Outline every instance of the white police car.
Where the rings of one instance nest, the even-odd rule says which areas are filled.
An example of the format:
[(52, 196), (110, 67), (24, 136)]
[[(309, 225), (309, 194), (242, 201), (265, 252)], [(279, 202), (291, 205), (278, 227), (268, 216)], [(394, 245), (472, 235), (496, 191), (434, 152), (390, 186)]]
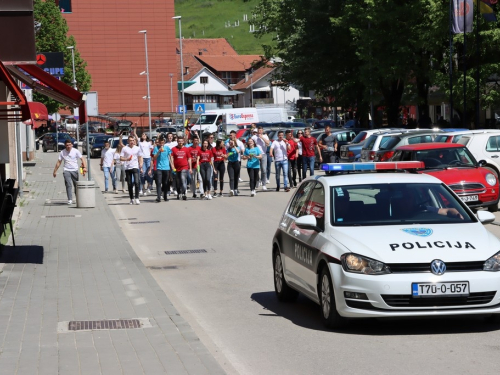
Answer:
[[(333, 328), (342, 326), (348, 318), (377, 317), (404, 317), (485, 314), (498, 323), (500, 315), (500, 241), (482, 226), (494, 221), (494, 214), (479, 210), (476, 215), (441, 181), (431, 176), (411, 173), (356, 173), (333, 176), (315, 176), (302, 182), (286, 207), (273, 240), (273, 259), (275, 291), (279, 300), (293, 300), (300, 292), (320, 305), (324, 324)], [(420, 162), (386, 163), (322, 164), (322, 170), (408, 169), (422, 166)]]

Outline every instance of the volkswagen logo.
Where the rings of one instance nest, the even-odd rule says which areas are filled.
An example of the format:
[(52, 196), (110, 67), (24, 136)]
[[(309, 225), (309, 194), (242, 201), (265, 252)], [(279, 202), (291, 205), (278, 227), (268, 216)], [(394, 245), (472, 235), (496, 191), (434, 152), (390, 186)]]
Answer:
[(446, 271), (446, 267), (445, 263), (441, 260), (436, 260), (438, 259), (431, 261), (431, 272), (436, 275), (443, 275)]

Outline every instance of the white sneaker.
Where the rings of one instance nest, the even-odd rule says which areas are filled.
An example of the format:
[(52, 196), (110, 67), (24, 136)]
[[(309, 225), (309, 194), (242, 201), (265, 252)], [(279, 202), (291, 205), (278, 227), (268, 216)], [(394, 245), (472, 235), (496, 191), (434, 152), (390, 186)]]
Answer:
[(139, 199), (135, 199), (135, 203), (136, 205), (140, 205), (140, 200)]
[(128, 204), (133, 205), (135, 203), (134, 199), (130, 200), (130, 203)]
[(140, 190), (139, 193), (140, 196), (143, 196), (144, 195), (143, 190)]
[(209, 199), (208, 196), (204, 195), (203, 198), (204, 200), (208, 200)]
[(178, 193), (175, 189), (173, 193), (174, 195), (178, 195)]
[(240, 178), (239, 177), (239, 182), (243, 182), (244, 181)]
[(74, 202), (72, 200), (68, 200), (68, 205), (70, 205)]
[(208, 196), (208, 200), (212, 200), (212, 195), (208, 194), (207, 198)]
[(238, 196), (239, 195), (239, 191), (237, 190), (235, 190), (234, 193), (235, 196)]
[(229, 196), (232, 196), (230, 197), (234, 196), (234, 191), (232, 190), (230, 190)]
[(251, 192), (251, 196), (254, 197), (255, 196), (255, 192), (253, 189)]
[(257, 190), (253, 190), (255, 196), (257, 194)]
[(263, 192), (264, 191), (268, 190), (267, 189), (267, 188), (264, 184), (262, 187)]
[(259, 181), (258, 183), (258, 187), (261, 187), (262, 185), (262, 181)]
[(151, 194), (151, 191), (148, 187), (147, 192), (149, 194)]
[(270, 181), (268, 180), (267, 179), (265, 184), (269, 184)]

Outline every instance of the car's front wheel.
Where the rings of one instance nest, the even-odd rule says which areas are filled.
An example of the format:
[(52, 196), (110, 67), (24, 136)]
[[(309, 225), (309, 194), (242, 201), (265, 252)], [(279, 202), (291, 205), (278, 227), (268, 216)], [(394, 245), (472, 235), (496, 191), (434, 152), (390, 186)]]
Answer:
[(275, 251), (273, 264), (274, 274), (274, 284), (275, 290), (278, 300), (283, 301), (294, 301), (298, 296), (298, 292), (288, 286), (284, 277), (282, 260), (281, 255), (279, 251)]
[(320, 293), (319, 293), (322, 316), (322, 319), (325, 325), (329, 328), (334, 328), (334, 329), (343, 327), (347, 323), (346, 319), (340, 316), (336, 308), (334, 291), (332, 282), (328, 267), (324, 266), (321, 272), (320, 281)]

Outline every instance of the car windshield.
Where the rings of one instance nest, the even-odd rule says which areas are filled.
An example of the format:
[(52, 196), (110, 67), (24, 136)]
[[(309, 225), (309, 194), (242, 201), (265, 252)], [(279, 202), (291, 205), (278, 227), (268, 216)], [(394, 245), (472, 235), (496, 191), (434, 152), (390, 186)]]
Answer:
[(361, 142), (366, 139), (367, 133), (368, 132), (361, 131), (351, 142), (352, 144), (356, 144), (360, 142)]
[(93, 139), (93, 143), (103, 143), (110, 138), (108, 136), (104, 136), (102, 137), (94, 137)]
[(70, 134), (64, 133), (58, 133), (58, 139), (61, 140), (71, 139), (72, 138), (68, 135)]
[(415, 160), (424, 162), (426, 168), (435, 168), (458, 167), (475, 167), (477, 163), (475, 159), (468, 149), (464, 147), (465, 148), (447, 148), (415, 151)]
[(201, 115), (197, 122), (195, 123), (200, 125), (212, 124), (214, 123), (217, 117), (217, 115)]
[(367, 140), (363, 148), (364, 149), (371, 149), (373, 146), (377, 138), (377, 135), (371, 135)]
[(452, 194), (444, 184), (399, 183), (393, 184), (373, 184), (332, 187), (330, 192), (333, 204), (331, 222), (333, 226), (366, 226), (389, 225), (427, 224), (444, 224), (477, 222), (477, 220), (464, 209), (464, 204)]

